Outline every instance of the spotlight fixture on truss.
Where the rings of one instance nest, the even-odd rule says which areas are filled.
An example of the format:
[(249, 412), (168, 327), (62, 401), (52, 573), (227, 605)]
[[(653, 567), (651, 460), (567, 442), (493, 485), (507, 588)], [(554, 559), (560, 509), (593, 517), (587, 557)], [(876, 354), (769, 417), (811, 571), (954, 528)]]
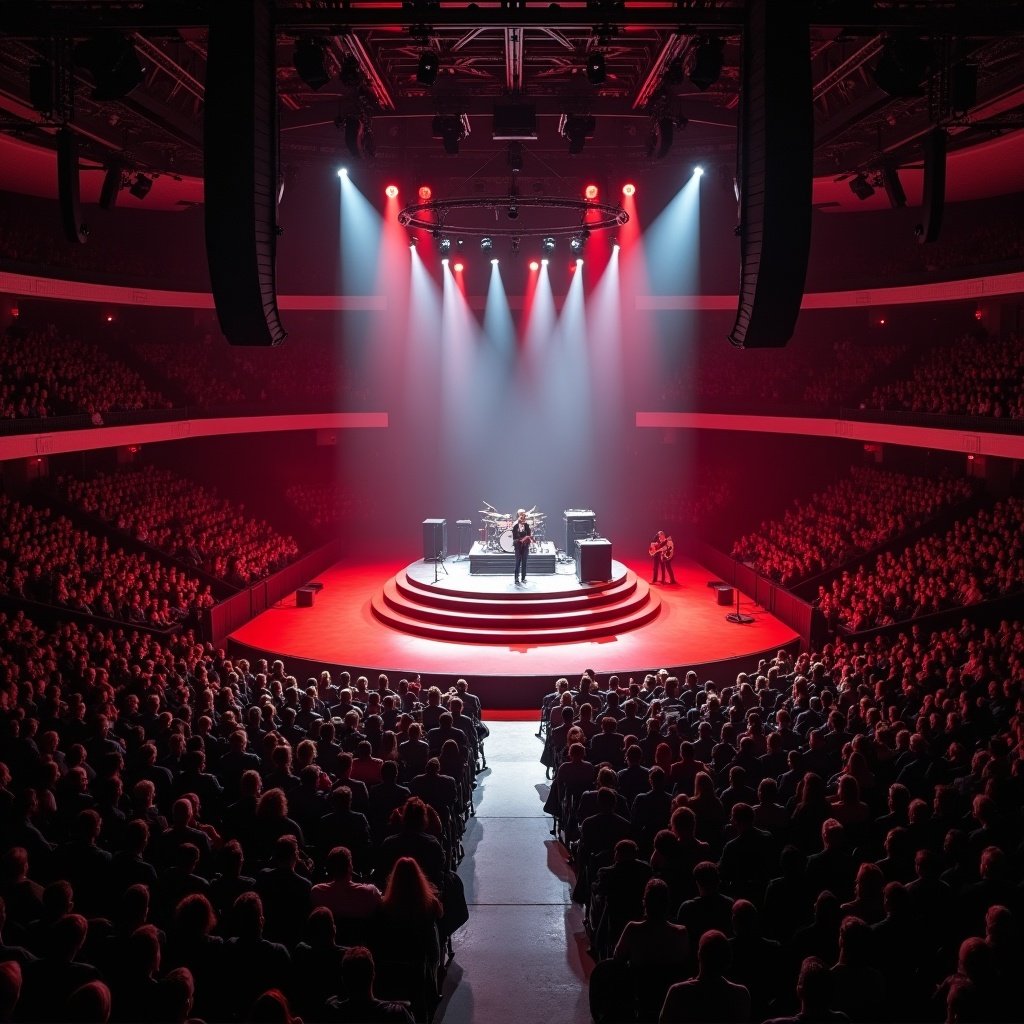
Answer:
[(570, 242), (570, 247), (572, 251), (578, 253), (582, 251), (590, 234), (589, 229), (584, 229), (571, 237)]
[(480, 239), (480, 247), (482, 251), (490, 251), (493, 247), (493, 237), (486, 235)]
[(441, 252), (447, 254), (451, 252), (452, 248), (452, 241), (450, 237), (446, 235), (441, 235), (438, 245)]
[(364, 115), (351, 115), (335, 122), (337, 126), (344, 131), (346, 145), (351, 155), (357, 159), (372, 158), (375, 154), (375, 144), (370, 119)]
[(722, 71), (724, 50), (724, 40), (717, 36), (700, 36), (692, 52), (692, 57), (688, 76), (691, 83), (699, 89), (705, 91), (718, 81)]
[(673, 146), (675, 128), (685, 128), (688, 122), (685, 118), (676, 118), (669, 115), (662, 115), (652, 118), (651, 129), (648, 138), (646, 153), (649, 159), (659, 161), (665, 158)]
[(593, 137), (596, 127), (596, 120), (592, 115), (570, 114), (562, 114), (559, 123), (559, 134), (569, 142), (569, 154), (578, 154), (583, 151), (587, 139)]
[(153, 179), (141, 173), (137, 173), (128, 190), (131, 195), (140, 200), (144, 200), (148, 195), (153, 185)]
[(439, 114), (434, 117), (432, 123), (432, 137), (441, 139), (445, 153), (449, 155), (457, 155), (459, 151), (459, 144), (470, 135), (470, 122), (467, 114), (463, 113), (455, 115)]
[(862, 173), (858, 173), (849, 181), (849, 186), (854, 195), (863, 202), (874, 195), (875, 189), (866, 176)]
[(426, 50), (420, 54), (416, 75), (417, 83), (430, 87), (434, 84), (439, 74), (440, 66), (438, 55), (431, 50)]
[(554, 251), (557, 242), (553, 236), (546, 236), (542, 239), (541, 246), (542, 250), (547, 253)]
[(297, 74), (307, 86), (315, 91), (320, 89), (330, 81), (330, 75), (326, 60), (325, 41), (319, 38), (307, 37), (301, 37), (296, 41), (293, 53), (293, 65)]

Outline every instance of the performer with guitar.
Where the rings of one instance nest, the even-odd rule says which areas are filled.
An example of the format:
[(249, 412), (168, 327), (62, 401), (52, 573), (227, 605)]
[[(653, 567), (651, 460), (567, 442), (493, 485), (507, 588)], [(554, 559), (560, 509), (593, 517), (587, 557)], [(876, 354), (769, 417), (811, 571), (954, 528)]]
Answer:
[(527, 514), (525, 509), (519, 508), (517, 514), (517, 521), (512, 528), (512, 533), (515, 555), (515, 583), (526, 582), (527, 564), (529, 550), (532, 542), (532, 533), (530, 524), (527, 520)]
[(649, 545), (649, 555), (653, 557), (654, 561), (652, 582), (657, 583), (663, 581), (667, 583), (676, 584), (674, 573), (671, 563), (674, 553), (674, 544), (672, 538), (660, 529), (655, 538)]

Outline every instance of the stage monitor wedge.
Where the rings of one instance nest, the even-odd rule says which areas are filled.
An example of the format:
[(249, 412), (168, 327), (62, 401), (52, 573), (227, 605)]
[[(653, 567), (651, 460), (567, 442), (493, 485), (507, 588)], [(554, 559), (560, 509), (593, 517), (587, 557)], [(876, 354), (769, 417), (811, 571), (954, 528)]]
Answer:
[(264, 347), (280, 345), (286, 336), (278, 310), (275, 274), (277, 234), (278, 148), (276, 65), (276, 40), (270, 0), (219, 0), (210, 6), (204, 125), (204, 161), (206, 245), (212, 292), (222, 332), (231, 345)]
[(728, 338), (733, 345), (744, 348), (784, 347), (792, 335), (801, 305), (810, 247), (813, 167), (813, 118), (809, 12), (806, 0), (748, 0), (741, 55), (741, 99), (737, 177), (740, 193), (741, 280), (737, 318)]

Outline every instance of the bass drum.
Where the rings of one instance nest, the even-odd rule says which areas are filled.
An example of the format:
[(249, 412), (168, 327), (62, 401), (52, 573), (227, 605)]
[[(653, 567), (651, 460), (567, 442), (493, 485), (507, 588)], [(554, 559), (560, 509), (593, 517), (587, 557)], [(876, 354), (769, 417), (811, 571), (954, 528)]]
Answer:
[(506, 529), (501, 535), (499, 541), (500, 547), (503, 552), (510, 553), (514, 553), (514, 543), (512, 529)]

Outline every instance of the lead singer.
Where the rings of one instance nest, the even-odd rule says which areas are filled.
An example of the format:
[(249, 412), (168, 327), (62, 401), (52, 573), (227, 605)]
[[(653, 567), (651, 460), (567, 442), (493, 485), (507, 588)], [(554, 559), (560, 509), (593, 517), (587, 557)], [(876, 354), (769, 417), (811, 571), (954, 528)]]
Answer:
[(527, 577), (527, 565), (529, 549), (532, 542), (532, 534), (531, 527), (527, 519), (525, 509), (520, 508), (517, 513), (517, 521), (512, 528), (515, 556), (515, 580), (517, 584), (521, 581), (525, 584)]

